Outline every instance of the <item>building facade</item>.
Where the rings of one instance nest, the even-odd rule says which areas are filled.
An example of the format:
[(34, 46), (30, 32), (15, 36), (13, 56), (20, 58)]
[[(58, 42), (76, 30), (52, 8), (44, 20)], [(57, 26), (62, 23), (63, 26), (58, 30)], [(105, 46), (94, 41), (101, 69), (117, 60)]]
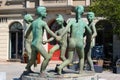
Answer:
[[(35, 10), (37, 6), (43, 6), (47, 7), (48, 15), (46, 19), (44, 19), (48, 22), (49, 26), (53, 24), (50, 23), (55, 19), (56, 14), (63, 14), (64, 17), (67, 22), (67, 19), (73, 17), (72, 13), (73, 7), (78, 6), (76, 5), (81, 5), (86, 6), (90, 5), (90, 0), (0, 0), (0, 60), (7, 60), (16, 59), (20, 59), (22, 55), (24, 52), (24, 38), (25, 22), (23, 20), (23, 16), (27, 13), (31, 14), (35, 19), (36, 17), (36, 15)], [(49, 48), (47, 47), (49, 46), (45, 45), (46, 50)], [(44, 35), (44, 39), (46, 39), (46, 35)]]
[[(48, 14), (45, 20), (51, 28), (54, 24), (55, 19), (56, 15), (57, 14), (61, 14), (65, 17), (64, 18), (66, 22), (69, 18), (73, 18), (74, 17), (74, 13), (73, 11), (75, 6), (80, 5), (86, 6), (84, 7), (90, 6), (91, 2), (91, 0), (0, 0), (0, 60), (17, 60), (21, 59), (22, 55), (23, 55), (25, 50), (24, 49), (24, 31), (26, 27), (25, 27), (26, 25), (24, 21), (23, 20), (23, 16), (28, 13), (29, 14), (31, 14), (34, 18), (35, 20), (36, 16), (36, 7), (39, 6), (45, 6), (47, 8), (47, 12)], [(96, 18), (95, 21), (96, 26), (101, 24), (100, 20), (103, 20), (103, 18)], [(105, 40), (107, 38), (102, 38), (101, 41), (99, 40), (95, 43), (99, 43), (99, 45), (103, 45), (101, 44), (106, 43)], [(59, 54), (58, 53), (54, 55), (53, 56), (53, 60), (59, 60), (58, 58)], [(45, 46), (46, 50), (48, 50), (54, 45), (48, 44), (46, 45)], [(48, 39), (46, 38), (48, 37), (45, 32), (43, 40), (44, 39)], [(87, 21), (86, 18), (85, 14), (84, 14), (83, 18), (86, 22)], [(102, 37), (100, 36), (105, 34), (101, 34), (101, 31), (98, 37)], [(112, 41), (111, 43), (113, 43), (113, 39)], [(112, 48), (113, 50), (113, 45)], [(112, 39), (114, 38), (110, 38)]]

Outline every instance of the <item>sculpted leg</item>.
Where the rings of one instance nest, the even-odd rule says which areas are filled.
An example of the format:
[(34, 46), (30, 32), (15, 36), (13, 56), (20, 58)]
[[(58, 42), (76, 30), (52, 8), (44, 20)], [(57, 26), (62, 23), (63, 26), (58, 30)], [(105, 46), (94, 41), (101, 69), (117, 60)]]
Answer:
[(87, 55), (87, 58), (92, 71), (94, 71), (93, 60), (92, 62), (91, 55), (91, 49), (90, 49)]
[(67, 45), (66, 47), (62, 46), (61, 48), (61, 52), (60, 57), (62, 61), (65, 61), (66, 59), (65, 55), (66, 51), (66, 49)]
[(72, 62), (73, 54), (74, 51), (69, 51), (68, 54), (68, 59), (67, 59), (61, 64), (59, 64), (61, 65), (57, 67), (58, 69), (58, 74), (63, 74), (61, 72), (64, 67), (65, 67)]
[(54, 52), (60, 48), (60, 47), (57, 43), (56, 45), (51, 48), (53, 49), (50, 49), (49, 54), (50, 58), (51, 58)]
[(43, 57), (44, 59), (41, 65), (41, 70), (40, 71), (41, 73), (44, 72), (47, 66), (50, 59), (50, 57), (49, 57), (47, 52), (43, 46), (41, 45), (43, 44), (41, 44), (38, 49), (38, 50)]
[[(52, 50), (51, 48), (49, 52), (50, 59), (51, 59), (54, 52), (60, 48), (60, 47), (57, 43), (53, 48), (52, 46)], [(55, 72), (57, 72), (57, 66), (60, 64), (57, 64), (55, 68)]]
[(92, 48), (91, 43), (88, 42), (86, 45), (85, 49), (86, 59), (87, 59), (92, 71), (94, 71), (94, 67), (93, 62), (91, 56), (91, 50)]
[(88, 55), (87, 55), (89, 52), (90, 46), (90, 42), (85, 42), (87, 43), (84, 50), (85, 52), (85, 61), (88, 61)]
[(35, 63), (37, 54), (35, 48), (32, 48), (31, 58), (28, 63), (26, 67), (27, 71), (31, 71), (31, 66)]
[(29, 59), (30, 61), (31, 57), (31, 55), (32, 49), (31, 51), (31, 46), (30, 42), (26, 40), (25, 43), (26, 52), (28, 53)]
[(80, 72), (78, 73), (82, 73), (83, 72), (84, 62), (84, 48), (77, 48), (76, 51), (77, 49), (78, 56), (80, 60), (79, 62), (81, 62), (79, 64), (80, 68)]

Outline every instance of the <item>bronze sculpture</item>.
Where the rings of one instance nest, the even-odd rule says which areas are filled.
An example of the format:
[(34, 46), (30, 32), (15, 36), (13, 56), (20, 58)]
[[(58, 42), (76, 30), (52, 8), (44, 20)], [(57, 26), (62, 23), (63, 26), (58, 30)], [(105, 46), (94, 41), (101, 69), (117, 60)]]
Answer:
[(87, 13), (87, 17), (89, 24), (88, 25), (92, 32), (92, 36), (89, 36), (87, 32), (86, 35), (86, 41), (85, 52), (86, 58), (88, 61), (92, 71), (94, 71), (93, 60), (92, 62), (91, 55), (91, 51), (94, 45), (94, 41), (93, 41), (96, 36), (97, 36), (97, 32), (93, 21), (95, 17), (95, 14), (93, 12), (89, 12)]
[(49, 57), (47, 52), (44, 48), (42, 44), (43, 40), (42, 38), (43, 36), (44, 29), (52, 36), (58, 40), (60, 40), (60, 37), (57, 37), (49, 28), (47, 24), (43, 19), (46, 17), (47, 13), (46, 12), (46, 8), (42, 6), (38, 7), (36, 11), (38, 16), (38, 18), (33, 21), (30, 27), (26, 33), (25, 38), (27, 38), (32, 31), (32, 33), (33, 37), (31, 45), (32, 50), (31, 57), (31, 58), (26, 67), (27, 71), (28, 71), (32, 72), (31, 67), (36, 59), (37, 53), (40, 53), (43, 57), (44, 59), (41, 65), (41, 69), (40, 72), (41, 74), (44, 73), (45, 70), (48, 64), (50, 58)]

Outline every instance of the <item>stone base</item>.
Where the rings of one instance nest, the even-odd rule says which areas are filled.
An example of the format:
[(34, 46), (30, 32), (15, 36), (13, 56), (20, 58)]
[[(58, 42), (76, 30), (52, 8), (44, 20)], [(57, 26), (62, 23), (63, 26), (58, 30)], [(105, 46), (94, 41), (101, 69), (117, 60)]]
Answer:
[(98, 78), (97, 74), (89, 72), (86, 73), (86, 72), (82, 74), (68, 73), (60, 75), (58, 75), (52, 74), (54, 75), (50, 74), (52, 76), (47, 77), (49, 76), (46, 77), (43, 77), (38, 74), (32, 73), (31, 73), (28, 75), (26, 75), (22, 76), (22, 80), (98, 80)]

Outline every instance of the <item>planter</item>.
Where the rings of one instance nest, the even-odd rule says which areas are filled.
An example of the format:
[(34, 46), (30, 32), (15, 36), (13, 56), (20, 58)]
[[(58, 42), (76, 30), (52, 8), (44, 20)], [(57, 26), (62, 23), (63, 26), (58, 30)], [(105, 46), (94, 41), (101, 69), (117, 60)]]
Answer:
[(113, 67), (113, 73), (115, 73), (120, 74), (120, 60), (119, 58), (116, 62), (116, 66)]
[(117, 66), (113, 67), (113, 73), (120, 74), (120, 67), (115, 67)]
[(94, 65), (95, 72), (100, 73), (102, 73), (103, 69), (103, 67), (98, 65)]

